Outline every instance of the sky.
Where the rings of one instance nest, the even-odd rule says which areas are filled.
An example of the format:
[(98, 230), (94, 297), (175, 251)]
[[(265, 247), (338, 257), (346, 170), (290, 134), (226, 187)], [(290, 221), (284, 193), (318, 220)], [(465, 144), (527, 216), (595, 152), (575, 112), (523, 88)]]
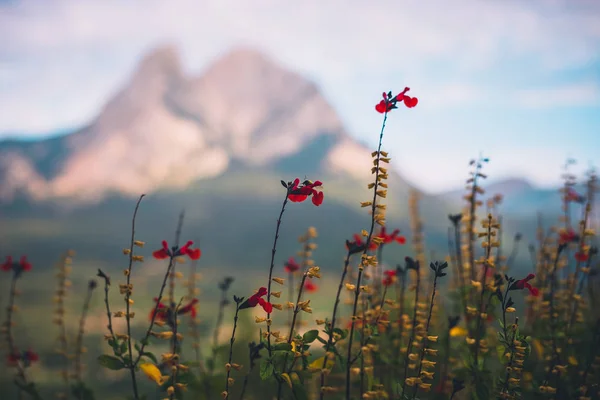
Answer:
[(174, 44), (179, 48), (186, 72), (198, 74), (220, 55), (236, 47), (250, 46), (261, 50), (276, 61), (316, 82), (352, 135), (372, 147), (376, 146), (382, 117), (373, 110), (383, 91), (399, 92), (407, 85), (419, 100), (417, 108), (395, 110), (390, 116), (383, 144), (400, 173), (423, 190), (434, 193), (461, 187), (467, 177), (469, 160), (482, 154), (491, 160), (485, 171), (493, 178), (522, 177), (543, 188), (559, 184), (562, 166), (567, 158), (577, 159), (576, 172), (598, 165), (600, 150), (600, 0), (434, 0), (425, 2), (417, 0), (305, 0), (298, 2), (275, 0), (169, 0), (0, 0), (0, 99), (0, 137), (32, 138), (85, 125), (99, 113), (103, 105), (128, 79), (142, 56), (159, 45)]

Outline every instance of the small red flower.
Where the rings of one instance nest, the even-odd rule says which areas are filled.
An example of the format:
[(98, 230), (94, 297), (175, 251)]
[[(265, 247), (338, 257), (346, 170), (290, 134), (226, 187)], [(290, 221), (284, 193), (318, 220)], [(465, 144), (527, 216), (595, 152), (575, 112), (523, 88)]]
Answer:
[(564, 198), (566, 202), (570, 202), (583, 203), (585, 200), (585, 198), (577, 193), (574, 189), (570, 188), (567, 188)]
[(296, 262), (293, 257), (290, 257), (288, 261), (284, 264), (284, 271), (288, 273), (293, 273), (299, 270), (300, 269), (300, 265), (296, 263)]
[(253, 295), (247, 299), (246, 303), (247, 303), (249, 307), (254, 307), (257, 305), (261, 305), (265, 312), (269, 314), (272, 312), (273, 308), (271, 304), (262, 298), (267, 294), (267, 288), (261, 287), (258, 292)]
[(532, 296), (538, 296), (539, 294), (539, 290), (528, 283), (531, 280), (535, 278), (535, 274), (527, 274), (529, 275), (525, 278), (520, 280), (518, 280), (514, 283), (515, 287), (519, 289), (523, 289), (527, 288)]
[(384, 92), (382, 96), (383, 98), (375, 107), (376, 111), (380, 113), (386, 113), (396, 108), (398, 102), (403, 102), (407, 108), (411, 108), (415, 107), (418, 103), (418, 99), (415, 97), (411, 97), (405, 94), (410, 90), (407, 86), (403, 91), (396, 96), (391, 96), (391, 92), (387, 93)]
[[(170, 311), (168, 307), (159, 301), (157, 310), (152, 309), (149, 315), (149, 319), (152, 320), (155, 314), (156, 315), (155, 320), (169, 323), (169, 313)], [(191, 317), (195, 317), (197, 315), (197, 311), (195, 306), (198, 302), (198, 299), (192, 299), (188, 304), (184, 306), (179, 308), (177, 314), (180, 315), (190, 313)], [(154, 301), (157, 302), (159, 298), (154, 298)]]
[(575, 255), (575, 259), (580, 262), (584, 262), (588, 260), (589, 258), (588, 254), (587, 254), (583, 252), (577, 252)]
[(29, 361), (30, 363), (39, 361), (39, 355), (31, 350), (30, 350), (23, 352), (23, 359)]
[(8, 271), (12, 270), (16, 272), (21, 272), (25, 271), (26, 272), (31, 271), (32, 267), (32, 264), (28, 262), (26, 256), (22, 256), (18, 263), (13, 262), (12, 256), (7, 256), (4, 263), (0, 265), (0, 269), (3, 271)]
[(152, 254), (154, 258), (159, 259), (166, 259), (171, 257), (175, 257), (179, 256), (186, 255), (193, 260), (198, 260), (201, 255), (201, 251), (199, 248), (193, 249), (189, 247), (193, 245), (193, 241), (188, 241), (185, 245), (180, 248), (175, 247), (173, 250), (169, 248), (167, 241), (163, 240), (162, 243), (162, 248), (153, 252)]
[(395, 229), (391, 234), (388, 234), (385, 227), (382, 227), (380, 232), (377, 236), (382, 239), (384, 244), (389, 244), (395, 241), (396, 242), (400, 244), (404, 244), (406, 243), (406, 239), (404, 236), (400, 235), (400, 231), (399, 229)]
[(311, 293), (316, 292), (318, 288), (319, 287), (312, 282), (313, 281), (307, 280), (306, 280), (304, 284), (304, 291)]
[(315, 206), (318, 206), (322, 204), (324, 197), (324, 193), (313, 188), (322, 186), (322, 182), (318, 181), (312, 182), (307, 180), (303, 182), (300, 187), (300, 179), (296, 178), (293, 183), (292, 187), (288, 189), (289, 193), (288, 195), (288, 199), (293, 202), (302, 202), (306, 200), (309, 196), (312, 196), (312, 201)]
[(564, 244), (574, 242), (576, 242), (579, 238), (578, 236), (573, 229), (570, 228), (569, 230), (564, 230), (560, 232), (559, 237), (559, 244)]
[(395, 282), (396, 276), (396, 270), (388, 270), (384, 271), (385, 278), (382, 280), (382, 284), (387, 287), (391, 285)]
[(7, 355), (7, 366), (12, 367), (17, 366), (17, 364), (20, 360), (21, 358), (21, 354), (17, 352), (12, 353), (12, 352)]

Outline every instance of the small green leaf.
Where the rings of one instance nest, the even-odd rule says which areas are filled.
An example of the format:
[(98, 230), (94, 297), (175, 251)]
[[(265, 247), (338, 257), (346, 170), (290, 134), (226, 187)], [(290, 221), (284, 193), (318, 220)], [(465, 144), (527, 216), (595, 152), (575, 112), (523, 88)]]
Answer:
[(143, 355), (149, 358), (156, 364), (158, 364), (157, 358), (156, 357), (153, 353), (149, 352), (144, 352)]
[(106, 368), (113, 370), (119, 370), (125, 368), (125, 366), (122, 361), (122, 360), (116, 357), (108, 355), (102, 355), (97, 358), (100, 365)]
[(260, 370), (260, 376), (262, 380), (266, 380), (272, 377), (274, 373), (274, 367), (270, 359), (264, 359), (261, 361)]
[(311, 343), (315, 341), (319, 334), (319, 331), (317, 330), (312, 330), (305, 332), (303, 336), (303, 342), (306, 343)]

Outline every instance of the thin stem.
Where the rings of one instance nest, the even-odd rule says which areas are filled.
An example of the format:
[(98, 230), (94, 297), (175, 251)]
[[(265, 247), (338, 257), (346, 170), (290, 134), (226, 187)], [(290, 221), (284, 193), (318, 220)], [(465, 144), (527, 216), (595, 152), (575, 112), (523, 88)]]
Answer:
[(481, 291), (479, 303), (479, 311), (477, 321), (476, 332), (475, 330), (476, 337), (474, 363), (475, 368), (477, 368), (478, 362), (479, 351), (481, 336), (481, 331), (482, 315), (484, 311), (484, 295), (486, 287), (487, 275), (489, 267), (489, 260), (491, 255), (492, 241), (492, 216), (490, 213), (488, 217), (487, 235), (487, 239), (486, 258), (484, 262), (484, 268), (482, 280), (481, 285)]
[[(237, 327), (238, 315), (240, 308), (240, 303), (238, 302), (236, 306), (236, 310), (234, 318), (234, 324), (232, 334), (230, 341), (229, 355), (228, 360), (229, 367), (232, 362), (233, 351), (233, 347), (235, 340), (235, 335)], [(225, 387), (224, 400), (227, 400), (229, 397), (229, 381), (230, 377), (231, 367), (227, 368), (226, 384)]]
[[(179, 352), (178, 340), (177, 336), (178, 332), (178, 318), (177, 316), (181, 305), (181, 301), (174, 309), (172, 316), (172, 322), (173, 324), (172, 329), (173, 333), (172, 348), (172, 354), (177, 355)], [(171, 381), (171, 386), (175, 386), (177, 381), (178, 369), (176, 365), (179, 363), (179, 357), (173, 357), (173, 366), (176, 368), (172, 368)], [(173, 400), (175, 397), (175, 390), (169, 396), (170, 400)]]
[(351, 324), (347, 354), (346, 379), (346, 392), (345, 396), (346, 400), (350, 400), (350, 391), (351, 387), (350, 376), (350, 362), (352, 355), (352, 349), (358, 301), (364, 268), (363, 263), (364, 259), (367, 255), (368, 250), (371, 242), (375, 224), (377, 194), (379, 186), (379, 166), (381, 154), (381, 146), (388, 113), (385, 111), (380, 133), (379, 140), (375, 163), (375, 179), (373, 191), (373, 198), (371, 208), (371, 225), (359, 267), (354, 299), (352, 316), (351, 317)]
[(96, 286), (96, 282), (91, 280), (88, 286), (88, 290), (85, 298), (79, 323), (79, 327), (75, 350), (75, 358), (74, 362), (75, 366), (75, 377), (80, 387), (78, 392), (78, 396), (81, 400), (83, 397), (83, 388), (81, 359), (82, 353), (83, 340), (85, 325), (86, 320), (93, 292)]
[(125, 294), (126, 312), (126, 318), (128, 342), (129, 362), (130, 360), (129, 368), (132, 381), (134, 396), (136, 400), (139, 398), (137, 382), (135, 372), (135, 365), (133, 362), (133, 348), (131, 334), (130, 302), (132, 292), (130, 288), (131, 276), (133, 261), (133, 255), (135, 236), (135, 225), (137, 213), (141, 202), (145, 194), (142, 194), (137, 201), (132, 220), (132, 226), (129, 253), (129, 262), (126, 280), (127, 289)]
[(326, 374), (325, 371), (328, 354), (333, 343), (333, 336), (334, 330), (336, 326), (336, 320), (337, 316), (338, 306), (340, 302), (340, 298), (346, 276), (348, 271), (348, 267), (350, 262), (351, 254), (349, 250), (348, 252), (345, 261), (340, 281), (336, 295), (332, 316), (331, 322), (329, 328), (329, 332), (328, 339), (327, 343), (325, 347), (325, 354), (321, 371), (320, 382), (320, 400), (323, 400), (324, 396), (324, 392), (322, 389), (325, 384), (325, 378)]
[[(6, 336), (9, 350), (11, 355), (19, 355), (19, 352), (16, 346), (12, 328), (13, 322), (12, 322), (15, 303), (17, 282), (22, 272), (21, 270), (14, 272), (12, 277), (9, 295), (9, 300), (7, 310), (6, 328), (7, 328)], [(21, 379), (21, 383), (24, 385), (28, 384), (24, 368), (19, 359), (15, 361), (15, 366), (17, 370), (17, 379)], [(22, 397), (22, 392), (19, 386), (18, 388), (18, 396), (20, 400)]]
[[(271, 255), (271, 260), (270, 265), (268, 282), (267, 291), (267, 302), (270, 302), (271, 294), (272, 275), (274, 267), (274, 262), (276, 251), (277, 242), (279, 237), (279, 232), (281, 224), (282, 217), (286, 206), (288, 201), (289, 189), (287, 190), (286, 196), (282, 204), (281, 210), (278, 218), (276, 228)], [(271, 335), (271, 324), (269, 321), (271, 317), (271, 313), (267, 313), (267, 349), (270, 358), (272, 356)]]
[(415, 290), (415, 299), (413, 311), (413, 320), (412, 322), (411, 333), (407, 347), (407, 350), (404, 362), (404, 374), (402, 382), (402, 393), (400, 397), (403, 400), (406, 387), (406, 381), (408, 370), (408, 366), (409, 356), (412, 349), (412, 344), (414, 340), (416, 323), (417, 321), (417, 306), (419, 301), (420, 279), (421, 274), (418, 268), (416, 271), (417, 278), (417, 282)]
[[(427, 320), (425, 330), (424, 336), (425, 340), (428, 340), (427, 337), (429, 330), (430, 325), (433, 311), (435, 297), (437, 286), (438, 272), (436, 271), (435, 273), (432, 293), (430, 301), (430, 306)], [(420, 351), (419, 366), (416, 376), (420, 377), (422, 370), (422, 362), (424, 358), (426, 350), (426, 346), (424, 343)], [(414, 399), (416, 395), (417, 391), (418, 385), (416, 385), (412, 395), (412, 399)], [(406, 386), (406, 384), (403, 385)]]

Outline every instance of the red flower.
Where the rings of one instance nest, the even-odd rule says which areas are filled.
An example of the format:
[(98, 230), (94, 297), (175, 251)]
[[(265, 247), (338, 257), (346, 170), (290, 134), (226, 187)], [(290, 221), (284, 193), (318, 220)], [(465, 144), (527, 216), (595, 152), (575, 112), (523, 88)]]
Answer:
[(405, 106), (409, 108), (415, 107), (418, 103), (418, 99), (415, 97), (411, 97), (405, 94), (410, 90), (407, 86), (403, 91), (396, 96), (395, 97), (391, 95), (391, 92), (387, 93), (384, 92), (382, 96), (383, 98), (375, 107), (376, 111), (380, 113), (386, 113), (396, 108), (397, 102), (404, 102)]
[(583, 203), (585, 200), (585, 198), (577, 193), (574, 189), (570, 188), (567, 188), (564, 198), (566, 202), (572, 202)]
[(31, 350), (29, 350), (23, 353), (23, 359), (29, 361), (30, 363), (39, 361), (39, 355)]
[(307, 293), (312, 293), (318, 290), (318, 286), (313, 283), (312, 281), (308, 280), (304, 282), (304, 291), (309, 292)]
[(253, 295), (247, 299), (246, 303), (247, 303), (248, 307), (254, 307), (259, 304), (261, 305), (265, 312), (269, 314), (272, 312), (273, 308), (271, 304), (262, 298), (267, 294), (267, 288), (261, 287), (258, 292)]
[(573, 229), (570, 228), (569, 230), (565, 230), (560, 232), (559, 237), (559, 244), (564, 244), (572, 242), (576, 242), (579, 238), (578, 236)]
[(396, 276), (396, 270), (388, 270), (384, 271), (385, 278), (382, 280), (382, 284), (387, 287), (393, 284), (395, 280)]
[(20, 354), (17, 352), (12, 353), (12, 352), (8, 354), (7, 359), (7, 366), (12, 367), (17, 366), (18, 361), (21, 359), (21, 354)]
[(589, 258), (588, 254), (587, 254), (583, 252), (577, 252), (575, 255), (575, 259), (580, 262), (584, 262), (588, 260)]
[(153, 252), (152, 254), (154, 258), (159, 259), (163, 259), (185, 255), (189, 256), (193, 260), (198, 260), (201, 255), (201, 251), (199, 248), (193, 249), (189, 246), (193, 245), (193, 241), (189, 241), (179, 249), (176, 245), (173, 250), (169, 248), (167, 241), (163, 240), (162, 243), (162, 248)]
[[(159, 302), (156, 309), (151, 310), (149, 317), (151, 321), (156, 314), (155, 320), (169, 323), (169, 315), (170, 309), (164, 304)], [(198, 299), (192, 299), (188, 304), (184, 306), (179, 308), (177, 314), (180, 315), (190, 313), (191, 317), (195, 317), (197, 315), (197, 311), (195, 306), (198, 302)], [(158, 298), (154, 298), (154, 302), (158, 302)]]
[(532, 296), (538, 296), (539, 294), (539, 290), (528, 283), (531, 280), (535, 278), (535, 274), (527, 274), (529, 275), (525, 278), (520, 280), (518, 280), (514, 283), (515, 287), (519, 289), (523, 289), (527, 288)]
[(293, 183), (293, 184), (288, 190), (288, 199), (293, 202), (302, 202), (306, 200), (309, 196), (312, 196), (312, 201), (315, 206), (318, 206), (322, 204), (324, 197), (323, 192), (315, 190), (314, 188), (322, 186), (322, 181), (317, 181), (313, 182), (306, 180), (302, 183), (301, 187), (299, 178), (296, 178)]
[(400, 231), (399, 229), (395, 229), (391, 234), (387, 234), (386, 229), (385, 227), (382, 227), (380, 232), (377, 236), (383, 240), (383, 244), (387, 244), (391, 243), (395, 241), (400, 244), (404, 244), (406, 243), (406, 239), (403, 235), (399, 235)]
[(0, 269), (3, 271), (8, 271), (13, 270), (17, 272), (30, 271), (32, 268), (32, 264), (28, 262), (26, 256), (22, 256), (18, 264), (14, 262), (11, 256), (7, 256), (4, 263), (0, 265)]
[(284, 264), (284, 268), (285, 272), (290, 273), (292, 273), (297, 271), (301, 268), (300, 267), (296, 262), (293, 257), (290, 257), (288, 261)]

